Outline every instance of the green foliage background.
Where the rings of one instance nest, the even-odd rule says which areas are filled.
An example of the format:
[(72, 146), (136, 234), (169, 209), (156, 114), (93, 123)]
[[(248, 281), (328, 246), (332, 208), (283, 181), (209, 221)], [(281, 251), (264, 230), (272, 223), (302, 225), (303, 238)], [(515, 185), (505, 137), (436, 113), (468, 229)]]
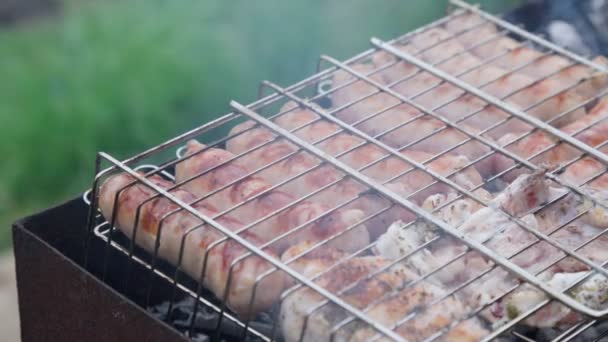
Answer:
[[(66, 1), (60, 14), (24, 23), (0, 31), (0, 153), (3, 159), (0, 163), (0, 247), (9, 245), (9, 225), (13, 219), (73, 196), (89, 185), (93, 175), (94, 158), (97, 151), (106, 151), (120, 158), (126, 157), (228, 111), (227, 103), (231, 98), (247, 103), (254, 99), (259, 81), (267, 78), (285, 86), (313, 73), (319, 55), (323, 53), (342, 59), (367, 48), (371, 36), (389, 39), (445, 14), (446, 1), (416, 0), (310, 0), (306, 1), (256, 0), (100, 0), (90, 2)], [(486, 9), (496, 12), (517, 5), (517, 0), (482, 1)]]

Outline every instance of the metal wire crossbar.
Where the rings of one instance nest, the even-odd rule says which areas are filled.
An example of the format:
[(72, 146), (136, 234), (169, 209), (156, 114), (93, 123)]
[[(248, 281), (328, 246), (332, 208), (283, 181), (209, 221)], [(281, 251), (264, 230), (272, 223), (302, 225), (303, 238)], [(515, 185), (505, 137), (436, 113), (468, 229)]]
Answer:
[[(607, 238), (605, 227), (575, 244), (559, 235), (596, 210), (608, 210), (606, 200), (590, 189), (605, 173), (608, 157), (602, 150), (608, 139), (593, 147), (578, 138), (603, 123), (604, 115), (566, 134), (559, 123), (596, 106), (608, 92), (607, 83), (547, 118), (535, 117), (536, 111), (577, 91), (587, 83), (605, 76), (608, 71), (603, 65), (572, 53), (459, 0), (450, 0), (455, 10), (445, 17), (391, 41), (371, 40), (373, 48), (343, 62), (323, 55), (318, 66), (330, 65), (307, 79), (285, 88), (265, 80), (260, 87), (260, 95), (268, 89), (272, 93), (247, 106), (231, 101), (233, 112), (121, 162), (106, 153), (98, 154), (97, 173), (92, 189), (84, 195), (91, 208), (88, 227), (91, 236), (98, 236), (107, 244), (103, 278), (112, 270), (107, 252), (113, 247), (128, 256), (128, 271), (135, 262), (148, 268), (151, 276), (159, 276), (176, 287), (167, 311), (171, 311), (177, 289), (195, 298), (193, 313), (203, 304), (219, 314), (215, 329), (219, 337), (222, 320), (229, 320), (242, 328), (242, 337), (249, 335), (265, 340), (283, 339), (312, 341), (324, 334), (328, 340), (342, 340), (346, 333), (364, 333), (365, 339), (444, 341), (467, 322), (485, 322), (478, 338), (487, 341), (510, 335), (525, 340), (535, 339), (517, 330), (554, 305), (575, 314), (576, 320), (556, 329), (552, 341), (568, 341), (599, 326), (608, 313), (608, 309), (581, 302), (572, 292), (593, 277), (608, 278), (607, 261), (588, 250)], [(340, 254), (326, 267), (309, 277), (296, 270), (296, 265), (309, 259), (395, 209), (412, 216), (398, 228), (407, 233), (423, 225), (430, 226), (426, 240), (362, 276), (328, 288), (322, 281), (345, 265), (377, 253), (378, 240)], [(498, 182), (509, 182), (515, 172), (542, 173), (547, 181), (565, 191), (525, 213), (538, 216), (562, 205), (573, 196), (588, 204), (573, 215), (542, 231), (479, 194), (482, 189), (496, 191)], [(489, 262), (419, 307), (387, 323), (372, 314), (377, 307), (437, 278), (441, 273), (465, 261), (474, 252)], [(279, 258), (268, 252), (279, 243), (284, 243), (316, 223), (365, 200), (372, 193), (382, 205), (333, 234), (312, 243), (294, 255)], [(419, 273), (416, 277), (363, 303), (347, 299), (349, 293), (401, 265), (411, 265), (418, 257), (450, 240), (459, 252)], [(425, 334), (403, 335), (406, 328), (452, 301), (460, 301), (467, 291), (499, 273), (506, 272), (514, 283), (489, 299), (468, 305), (466, 311)], [(343, 185), (355, 182), (362, 190), (264, 242), (256, 244), (247, 238), (248, 233), (308, 201), (315, 201)], [(313, 156), (315, 164), (278, 180), (269, 179), (270, 185), (236, 204), (207, 216), (195, 208), (251, 177), (260, 177), (301, 155)], [(187, 202), (175, 193), (214, 171), (264, 151), (279, 142), (288, 142), (293, 149)], [(244, 223), (235, 230), (222, 224), (221, 218), (235, 216), (268, 194), (285, 189), (324, 167), (334, 170), (336, 177), (257, 218), (240, 218)], [(441, 212), (461, 199), (492, 210), (511, 225), (504, 225), (483, 239), (474, 238), (441, 218)], [(270, 138), (184, 179), (175, 179), (172, 169), (178, 165), (260, 129), (270, 133)], [(244, 261), (255, 257), (265, 261), (270, 267), (256, 276), (246, 313), (238, 316), (228, 311), (231, 284)], [(278, 272), (293, 280), (276, 300), (271, 331), (264, 333), (250, 327), (256, 313), (253, 306), (263, 289), (262, 282)], [(209, 273), (209, 257), (231, 240), (247, 250), (227, 263), (227, 284), (212, 299), (202, 296), (203, 284), (217, 275)], [(201, 269), (187, 274), (199, 283), (193, 289), (182, 282), (187, 239), (204, 229), (218, 231), (221, 237), (204, 247)], [(161, 267), (163, 236), (178, 215), (193, 215), (199, 222), (183, 231), (173, 272)], [(154, 194), (136, 205), (132, 233), (124, 240), (119, 232), (120, 197), (134, 185), (150, 189)], [(135, 247), (148, 209), (153, 202), (163, 198), (176, 206), (160, 215), (153, 249), (142, 252)], [(524, 106), (513, 103), (514, 98), (582, 66), (588, 70), (587, 76), (526, 102)], [(505, 320), (489, 321), (492, 312), (510, 298), (531, 286), (543, 296)], [(99, 186), (115, 173), (127, 173), (134, 180), (116, 192), (111, 216), (99, 214)], [(556, 56), (564, 61), (556, 68), (495, 96), (490, 88), (510, 77), (517, 76)], [(467, 78), (524, 49), (537, 50), (536, 56), (499, 74), (472, 85)], [(319, 298), (297, 314), (299, 331), (280, 331), (289, 322), (281, 302), (313, 292)], [(546, 281), (546, 273), (569, 260), (585, 271), (560, 289)], [(563, 171), (583, 160), (594, 160), (602, 170), (575, 184), (561, 176)], [(514, 227), (526, 233), (530, 240), (504, 253), (491, 246), (492, 241)], [(477, 170), (497, 159), (510, 161), (505, 167), (484, 175), (480, 183), (463, 185), (458, 178), (468, 170)], [(207, 143), (202, 149), (185, 155), (185, 147), (178, 148), (177, 156), (153, 166), (140, 166), (195, 137)], [(479, 49), (499, 45), (506, 40), (512, 43), (501, 51), (452, 72), (448, 70), (453, 63), (459, 64)], [(382, 156), (362, 165), (350, 165), (344, 157), (368, 145), (382, 152)], [(454, 194), (432, 210), (423, 207), (418, 198), (439, 186)], [(523, 254), (546, 247), (556, 255), (531, 269), (518, 263)], [(391, 158), (408, 166), (379, 180), (366, 173)], [(549, 171), (539, 158), (566, 146), (576, 152)], [(490, 135), (515, 121), (524, 123), (528, 127), (505, 144)], [(444, 158), (474, 150), (478, 152), (466, 156), (466, 163), (446, 173), (433, 167)], [(313, 114), (312, 119), (291, 128), (282, 127), (277, 119), (298, 109)], [(437, 124), (434, 129), (397, 145), (389, 139), (404, 130), (412, 133), (421, 122)], [(430, 179), (403, 195), (390, 186), (398, 180), (422, 175)], [(407, 154), (442, 138), (446, 133), (459, 138), (440, 145), (421, 160)], [(540, 135), (550, 138), (551, 143), (523, 156), (515, 147)], [(325, 151), (326, 144), (343, 135), (353, 136), (359, 142), (334, 154)], [(498, 109), (503, 117), (480, 129), (473, 129), (467, 124), (480, 119), (487, 108)], [(453, 119), (446, 116), (444, 110), (467, 99), (475, 99), (479, 105)], [(316, 123), (330, 123), (335, 129), (321, 137), (309, 141), (300, 135)], [(368, 129), (404, 107), (413, 113), (401, 121), (378, 130)], [(224, 132), (242, 118), (252, 121), (251, 127), (217, 139), (217, 132)], [(443, 28), (451, 22), (472, 16), (479, 21), (453, 32)], [(490, 26), (497, 29), (466, 46), (460, 39)], [(425, 79), (432, 80), (413, 93), (403, 94), (400, 87)], [(336, 319), (321, 327), (318, 319), (330, 308), (337, 310)], [(409, 51), (413, 41), (428, 33), (429, 43)], [(157, 175), (169, 180), (171, 185), (165, 189), (149, 178)], [(463, 49), (434, 55), (448, 44), (455, 44)], [(436, 98), (430, 103), (424, 99), (449, 89), (451, 96)], [(449, 33), (430, 40), (434, 32)], [(191, 318), (190, 333), (197, 327)], [(365, 105), (382, 103), (370, 110)], [(127, 275), (125, 289), (132, 285)], [(363, 110), (355, 119), (348, 116)]]

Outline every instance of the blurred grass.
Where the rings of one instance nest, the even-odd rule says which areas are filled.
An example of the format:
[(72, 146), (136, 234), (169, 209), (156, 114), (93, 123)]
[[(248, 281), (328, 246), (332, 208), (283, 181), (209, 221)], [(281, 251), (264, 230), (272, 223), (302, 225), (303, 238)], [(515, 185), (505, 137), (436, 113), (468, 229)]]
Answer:
[[(75, 195), (91, 183), (96, 152), (102, 150), (124, 158), (228, 111), (227, 102), (233, 98), (245, 103), (254, 99), (259, 81), (267, 78), (285, 86), (314, 72), (318, 56), (323, 52), (338, 58), (345, 58), (368, 47), (369, 37), (391, 38), (445, 14), (446, 1), (408, 0), (385, 0), (381, 2), (366, 0), (338, 1), (220, 0), (105, 0), (92, 2), (68, 1), (61, 15), (25, 24), (0, 32), (0, 126), (0, 155), (5, 158), (0, 164), (0, 247), (9, 245), (7, 227), (17, 217)], [(500, 11), (516, 4), (517, 0), (483, 2), (490, 11)]]

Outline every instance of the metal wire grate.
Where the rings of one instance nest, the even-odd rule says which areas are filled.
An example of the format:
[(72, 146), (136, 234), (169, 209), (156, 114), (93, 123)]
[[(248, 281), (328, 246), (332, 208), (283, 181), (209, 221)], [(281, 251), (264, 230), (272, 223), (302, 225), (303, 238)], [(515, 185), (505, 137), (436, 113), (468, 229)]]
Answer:
[[(459, 0), (452, 0), (453, 12), (446, 17), (389, 42), (372, 38), (374, 48), (343, 62), (324, 55), (318, 65), (329, 64), (328, 68), (286, 89), (265, 80), (259, 93), (270, 90), (271, 94), (247, 106), (231, 101), (233, 112), (122, 162), (104, 153), (98, 154), (96, 182), (84, 198), (91, 203), (89, 235), (103, 238), (109, 248), (116, 248), (129, 256), (130, 260), (147, 266), (151, 272), (164, 278), (220, 314), (217, 326), (225, 319), (239, 323), (245, 336), (248, 332), (266, 341), (279, 338), (281, 317), (275, 312), (274, 327), (266, 334), (250, 327), (251, 319), (240, 319), (228, 312), (227, 302), (231, 276), (239, 263), (251, 256), (261, 257), (273, 266), (267, 271), (256, 276), (253, 298), (263, 279), (282, 271), (297, 282), (281, 294), (282, 301), (307, 287), (322, 297), (307, 311), (297, 338), (312, 340), (315, 317), (331, 306), (339, 309), (339, 318), (326, 329), (332, 339), (342, 339), (344, 331), (365, 326), (375, 332), (366, 338), (407, 340), (399, 330), (454, 300), (468, 289), (478, 286), (501, 270), (506, 271), (513, 285), (425, 335), (415, 335), (417, 339), (428, 341), (444, 340), (465, 323), (479, 321), (501, 301), (530, 285), (547, 295), (524, 311), (515, 313), (499, 326), (484, 325), (483, 341), (512, 336), (525, 340), (535, 340), (518, 330), (530, 317), (552, 305), (581, 314), (575, 321), (556, 329), (552, 341), (570, 341), (598, 325), (608, 312), (579, 302), (570, 291), (594, 276), (607, 276), (606, 263), (585, 249), (606, 237), (603, 230), (574, 246), (558, 234), (596, 208), (608, 209), (605, 200), (585, 187), (603, 177), (608, 160), (603, 148), (606, 142), (592, 147), (578, 139), (581, 135), (601, 124), (605, 116), (571, 132), (562, 132), (560, 122), (571, 120), (601, 102), (608, 90), (603, 80), (607, 70), (602, 64), (575, 55)], [(226, 286), (216, 301), (201, 296), (203, 279), (214, 276), (201, 271), (197, 288), (186, 287), (180, 280), (185, 236), (181, 243), (176, 271), (168, 272), (159, 267), (160, 232), (153, 251), (138, 252), (134, 242), (137, 228), (129, 239), (122, 238), (115, 227), (117, 208), (106, 222), (98, 212), (99, 185), (111, 174), (118, 171), (128, 173), (140, 184), (153, 190), (157, 194), (137, 206), (135, 228), (143, 205), (163, 196), (178, 207), (164, 214), (157, 229), (179, 212), (186, 212), (201, 220), (199, 226), (188, 228), (187, 235), (206, 224), (224, 236), (207, 247), (205, 254), (228, 240), (235, 240), (249, 251), (232, 261)], [(554, 186), (567, 190), (531, 211), (537, 215), (561, 205), (574, 195), (590, 204), (569, 219), (543, 231), (500, 207), (495, 211), (532, 239), (506, 255), (492, 246), (493, 237), (506, 231), (506, 226), (485, 239), (474, 239), (438, 216), (441, 211), (460, 200), (467, 200), (482, 207), (493, 207), (492, 202), (480, 194), (479, 189), (496, 190), (522, 172), (539, 173)], [(436, 228), (430, 237), (407, 252), (361, 277), (332, 289), (319, 285), (318, 281), (355, 258), (371, 254), (378, 245), (377, 240), (342, 255), (330, 266), (312, 277), (305, 277), (291, 266), (396, 208), (413, 217), (399, 228), (403, 231), (412, 230), (421, 222)], [(382, 323), (371, 313), (379, 304), (395, 298), (408, 289), (416, 289), (472, 254), (477, 253), (490, 263), (391, 324)], [(386, 291), (373, 300), (362, 304), (344, 299), (347, 293), (363, 283), (419, 256), (428, 248), (439, 245), (448, 240), (462, 247), (457, 254), (394, 290)], [(339, 232), (314, 243), (305, 250), (286, 260), (279, 260), (267, 252), (274, 244), (287, 240), (310, 225), (354, 204), (370, 193), (379, 196), (382, 207), (370, 212)], [(304, 152), (319, 162), (282, 180), (271, 181), (271, 186), (243, 201), (210, 217), (201, 213), (192, 206), (219, 194), (247, 177), (264, 174), (284, 161)], [(340, 199), (339, 203), (288, 231), (256, 246), (243, 235), (304, 201), (314, 201), (346, 182), (352, 182), (362, 189), (355, 197)], [(187, 204), (175, 196), (173, 191), (221, 167), (248, 157), (279, 141), (288, 142), (294, 149)], [(308, 174), (323, 167), (329, 168), (341, 176), (326, 182), (290, 203), (254, 220), (243, 219), (244, 225), (235, 231), (223, 226), (218, 219), (232, 214), (272, 191), (284, 189)], [(260, 128), (272, 134), (272, 138), (233, 156), (210, 169), (182, 180), (165, 189), (150, 181), (151, 175), (160, 175), (173, 182), (173, 166)], [(166, 159), (165, 153), (195, 137), (205, 141), (230, 128), (243, 117), (256, 123), (250, 128), (214, 141), (194, 154), (184, 155), (185, 149), (179, 147), (177, 158)], [(551, 286), (542, 276), (547, 270), (569, 260), (577, 263), (587, 271), (562, 290)], [(589, 71), (586, 76), (539, 96), (537, 92), (528, 94), (533, 99), (522, 106), (513, 99), (580, 66)], [(555, 57), (561, 58), (559, 66), (507, 91), (491, 87)], [(601, 171), (576, 184), (562, 177), (564, 170), (585, 159), (602, 165)], [(518, 264), (517, 258), (540, 246), (548, 248), (556, 256), (532, 270)], [(432, 210), (423, 208), (418, 198), (440, 184), (455, 195)], [(533, 57), (493, 77), (483, 72), (498, 65), (515, 51), (538, 51)], [(409, 166), (379, 181), (366, 172), (390, 158), (394, 158)], [(504, 160), (502, 169), (493, 169), (477, 184), (463, 185), (459, 177), (468, 170), (485, 170), (488, 160)], [(381, 157), (362, 165), (351, 165), (344, 157), (363, 146), (372, 146), (383, 153)], [(403, 195), (389, 186), (394, 180), (421, 174), (432, 180)], [(467, 163), (448, 173), (439, 172), (432, 166), (444, 157), (468, 152)], [(283, 128), (277, 120), (297, 109), (314, 114), (313, 119), (296, 127)], [(332, 123), (337, 129), (314, 141), (305, 140), (298, 134), (318, 122)], [(575, 151), (555, 169), (545, 170), (542, 157), (566, 146)], [(325, 144), (341, 134), (356, 137), (358, 143), (336, 154), (328, 152)], [(549, 138), (551, 143), (533, 151), (531, 155), (522, 155), (513, 147), (539, 135)], [(454, 119), (447, 116), (444, 111), (465, 98), (480, 105)], [(513, 122), (523, 125), (519, 135), (504, 143), (491, 135)], [(404, 107), (413, 114), (378, 131), (369, 129)], [(482, 128), (473, 129), (470, 124), (478, 122), (489, 107), (501, 112), (502, 118)], [(601, 83), (601, 87), (570, 104), (562, 99), (586, 86), (589, 82)], [(509, 42), (509, 46), (486, 58), (466, 59), (484, 48), (501, 46), (501, 42)], [(547, 118), (536, 114), (551, 101), (568, 105)], [(447, 34), (411, 49), (416, 38), (435, 31)], [(420, 122), (433, 123), (435, 129), (415, 136), (402, 136), (403, 132), (415, 132)], [(464, 18), (475, 18), (475, 23), (449, 32), (448, 25)], [(422, 79), (431, 80), (423, 88), (404, 91), (403, 86)], [(458, 138), (450, 144), (431, 145), (447, 133)], [(419, 160), (404, 152), (424, 150), (426, 157)], [(464, 44), (463, 38), (480, 33), (484, 35)], [(482, 81), (471, 83), (475, 72), (483, 74)], [(449, 54), (453, 42), (463, 46)], [(103, 273), (112, 272), (107, 263)], [(441, 98), (444, 90), (451, 96)], [(158, 166), (140, 165), (155, 162)], [(296, 105), (282, 108), (288, 102)]]

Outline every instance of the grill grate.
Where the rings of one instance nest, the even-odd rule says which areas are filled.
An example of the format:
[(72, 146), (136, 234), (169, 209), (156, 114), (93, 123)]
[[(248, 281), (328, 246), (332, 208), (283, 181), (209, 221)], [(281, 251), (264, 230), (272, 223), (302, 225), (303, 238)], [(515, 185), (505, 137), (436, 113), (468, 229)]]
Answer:
[[(286, 89), (266, 80), (261, 86), (260, 95), (269, 89), (272, 93), (247, 106), (231, 101), (233, 112), (122, 162), (104, 153), (98, 155), (96, 177), (91, 192), (85, 194), (85, 200), (91, 203), (90, 236), (104, 239), (108, 248), (116, 248), (130, 257), (130, 261), (147, 266), (152, 274), (162, 277), (195, 298), (193, 313), (201, 304), (219, 313), (218, 328), (224, 318), (243, 328), (243, 332), (267, 341), (280, 337), (279, 316), (275, 313), (275, 325), (270, 333), (251, 328), (251, 319), (239, 319), (226, 307), (232, 272), (242, 260), (253, 255), (266, 259), (273, 267), (257, 277), (254, 297), (262, 280), (275, 272), (283, 272), (297, 280), (297, 284), (286, 290), (280, 298), (286, 299), (306, 287), (319, 294), (323, 299), (309, 308), (298, 336), (302, 339), (311, 339), (309, 321), (331, 306), (340, 308), (341, 316), (325, 330), (338, 340), (345, 330), (366, 325), (375, 331), (368, 339), (377, 341), (381, 336), (396, 340), (406, 340), (397, 331), (456, 299), (469, 288), (478, 286), (501, 270), (509, 272), (509, 280), (520, 279), (511, 286), (426, 335), (418, 338), (427, 341), (440, 341), (464, 323), (479, 319), (500, 303), (530, 284), (547, 295), (522, 312), (516, 313), (500, 326), (486, 326), (482, 340), (511, 337), (534, 341), (533, 337), (518, 330), (532, 316), (554, 304), (584, 315), (555, 331), (552, 341), (570, 341), (595, 328), (608, 312), (576, 301), (570, 290), (594, 276), (608, 274), (605, 267), (584, 249), (602, 239), (606, 231), (601, 231), (573, 247), (556, 235), (596, 208), (608, 209), (608, 204), (584, 187), (602, 177), (604, 170), (578, 184), (562, 179), (563, 170), (587, 158), (606, 166), (608, 157), (603, 151), (604, 143), (590, 147), (576, 137), (601, 123), (603, 117), (569, 134), (557, 128), (558, 122), (596, 105), (608, 92), (605, 87), (544, 120), (530, 114), (550, 101), (557, 101), (589, 82), (602, 79), (607, 70), (603, 65), (578, 56), (459, 0), (451, 0), (454, 11), (446, 17), (389, 42), (372, 38), (373, 48), (344, 62), (322, 55), (319, 65), (330, 64), (328, 68)], [(225, 236), (212, 243), (206, 253), (228, 240), (236, 241), (250, 251), (232, 261), (226, 289), (214, 299), (205, 298), (201, 284), (207, 275), (203, 266), (195, 288), (180, 281), (186, 276), (181, 270), (185, 244), (182, 238), (176, 270), (164, 268), (159, 255), (160, 237), (151, 253), (138, 250), (134, 244), (137, 228), (129, 239), (123, 238), (115, 227), (117, 208), (107, 222), (98, 212), (99, 184), (116, 170), (128, 173), (139, 183), (154, 190), (156, 195), (137, 206), (136, 223), (142, 207), (157, 198), (165, 197), (179, 207), (162, 216), (159, 231), (170, 216), (182, 211), (190, 213)], [(508, 177), (522, 169), (541, 174), (553, 185), (568, 190), (531, 210), (535, 214), (543, 213), (574, 195), (585, 199), (586, 207), (574, 216), (544, 232), (502, 208), (494, 208), (496, 212), (514, 225), (503, 227), (484, 239), (475, 239), (437, 216), (444, 209), (460, 200), (468, 200), (484, 207), (493, 207), (492, 202), (480, 195), (479, 190), (500, 188)], [(370, 254), (378, 245), (377, 240), (342, 255), (327, 268), (312, 277), (304, 276), (291, 267), (294, 263), (337, 241), (395, 208), (400, 208), (413, 215), (413, 219), (399, 227), (400, 231), (414, 230), (421, 222), (436, 227), (431, 237), (365, 276), (343, 284), (333, 292), (315, 282), (357, 257)], [(482, 254), (490, 263), (415, 310), (390, 324), (382, 323), (371, 312), (381, 303), (397, 297), (402, 291), (422, 286), (474, 253)], [(459, 252), (398, 289), (384, 292), (377, 298), (362, 305), (355, 305), (344, 299), (345, 295), (367, 280), (377, 277), (396, 266), (420, 256), (425, 250), (449, 239), (463, 247)], [(386, 203), (384, 207), (366, 215), (336, 234), (316, 243), (290, 259), (280, 261), (268, 254), (268, 248), (306, 229), (311, 224), (348, 207), (370, 193), (378, 194)], [(305, 201), (315, 199), (347, 181), (353, 181), (367, 190), (351, 198), (343, 198), (339, 204), (260, 245), (255, 245), (241, 234)], [(318, 164), (276, 182), (248, 199), (210, 217), (192, 208), (196, 204), (218, 194), (250, 176), (259, 175), (303, 152), (315, 157)], [(265, 195), (281, 189), (305, 175), (327, 166), (341, 175), (265, 216), (251, 221), (234, 231), (222, 225), (217, 219), (233, 213)], [(192, 203), (186, 203), (170, 192), (205, 174), (258, 152), (279, 140), (291, 142), (297, 148), (215, 189)], [(237, 154), (210, 169), (163, 189), (148, 178), (157, 174), (174, 182), (173, 167), (214, 147), (223, 147), (229, 141), (262, 127), (276, 137)], [(546, 94), (522, 107), (511, 103), (514, 97), (581, 64), (593, 70), (589, 76)], [(491, 94), (487, 89), (510, 76), (535, 67), (539, 62), (558, 56), (566, 62), (555, 69), (499, 96)], [(515, 51), (532, 47), (540, 51), (536, 57), (475, 85), (465, 79), (473, 73), (495, 65)], [(166, 159), (165, 153), (196, 137), (207, 142), (243, 118), (257, 123), (251, 128), (211, 142), (202, 151), (185, 156), (185, 148), (179, 148), (177, 158)], [(474, 14), (480, 21), (413, 51), (404, 51), (414, 38)], [(566, 260), (575, 260), (587, 270), (564, 288), (557, 289), (542, 278), (546, 271)], [(505, 255), (489, 245), (497, 235), (514, 226), (534, 238)], [(517, 38), (517, 44), (452, 73), (445, 69), (481, 48), (499, 44), (510, 37)], [(480, 183), (463, 186), (457, 179), (464, 171), (480, 168), (489, 160), (498, 156), (509, 161), (506, 167), (486, 175)], [(444, 174), (435, 170), (432, 165), (447, 156), (471, 146), (481, 151), (456, 170)], [(295, 109), (276, 110), (287, 101), (315, 114), (315, 119), (287, 130), (275, 121)], [(461, 139), (420, 160), (403, 153), (438, 139), (447, 132), (455, 132)], [(429, 120), (440, 124), (437, 128), (397, 146), (386, 138), (404, 128)], [(517, 258), (540, 246), (547, 246), (557, 257), (531, 271), (517, 264)], [(381, 131), (369, 132), (366, 125), (403, 106), (416, 110), (414, 115)], [(431, 210), (423, 209), (417, 198), (439, 184), (457, 194)], [(380, 181), (365, 173), (390, 157), (407, 163), (408, 168)], [(392, 181), (417, 173), (433, 179), (405, 196), (388, 187)], [(540, 157), (565, 145), (578, 152), (553, 170), (546, 170), (538, 161)], [(364, 146), (372, 146), (383, 152), (383, 156), (362, 166), (349, 165), (343, 157)], [(523, 157), (511, 147), (538, 134), (545, 134), (555, 141)], [(504, 144), (491, 139), (491, 133), (514, 121), (524, 123), (528, 129)], [(332, 122), (338, 129), (315, 141), (306, 141), (297, 134), (317, 122)], [(498, 29), (452, 54), (445, 54), (443, 48), (470, 33), (482, 32), (491, 24)], [(464, 98), (475, 99), (482, 106), (451, 120), (440, 111)], [(323, 144), (345, 132), (358, 138), (360, 142), (334, 155), (324, 150)], [(489, 106), (501, 111), (503, 118), (484, 128), (475, 130), (465, 124), (477, 119)], [(364, 116), (353, 119), (346, 114), (381, 97), (388, 99), (385, 106), (365, 111)], [(424, 77), (433, 79), (429, 86), (404, 95), (398, 87)], [(405, 65), (411, 66), (411, 72), (389, 82), (381, 77)], [(442, 102), (434, 98), (429, 105), (424, 96), (437, 96), (440, 89), (453, 90), (453, 96)], [(342, 102), (340, 96), (356, 88), (366, 91)], [(186, 235), (201, 228), (202, 224), (188, 229)], [(109, 260), (103, 273), (112, 272)], [(441, 48), (440, 59), (431, 54)], [(134, 286), (126, 278), (125, 287)], [(595, 338), (602, 339), (603, 329)]]

